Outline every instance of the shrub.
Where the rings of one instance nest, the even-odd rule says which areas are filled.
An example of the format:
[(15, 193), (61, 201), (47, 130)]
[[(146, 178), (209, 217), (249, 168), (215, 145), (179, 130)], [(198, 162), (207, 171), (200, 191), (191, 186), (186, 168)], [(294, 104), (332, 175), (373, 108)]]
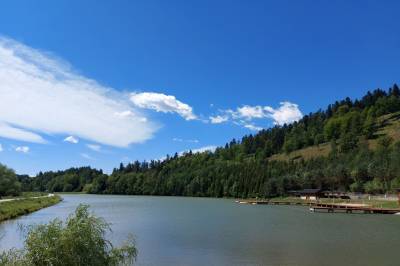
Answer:
[(23, 250), (14, 250), (4, 253), (0, 256), (0, 265), (59, 266), (76, 266), (80, 265), (88, 266), (132, 264), (137, 256), (137, 250), (133, 238), (130, 238), (122, 247), (116, 248), (105, 237), (106, 232), (110, 230), (110, 226), (104, 219), (97, 217), (89, 212), (89, 206), (85, 205), (79, 205), (73, 214), (69, 216), (65, 224), (57, 218), (47, 224), (39, 225), (35, 225), (28, 228), (28, 232)]

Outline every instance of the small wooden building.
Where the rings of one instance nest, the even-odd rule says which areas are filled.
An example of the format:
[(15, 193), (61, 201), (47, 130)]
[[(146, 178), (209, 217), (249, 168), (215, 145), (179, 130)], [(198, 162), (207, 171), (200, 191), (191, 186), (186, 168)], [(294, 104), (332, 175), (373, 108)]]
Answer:
[(302, 189), (304, 190), (292, 191), (291, 190), (291, 194), (295, 195), (295, 196), (299, 197), (304, 200), (317, 200), (322, 197), (324, 196), (324, 194), (321, 189)]

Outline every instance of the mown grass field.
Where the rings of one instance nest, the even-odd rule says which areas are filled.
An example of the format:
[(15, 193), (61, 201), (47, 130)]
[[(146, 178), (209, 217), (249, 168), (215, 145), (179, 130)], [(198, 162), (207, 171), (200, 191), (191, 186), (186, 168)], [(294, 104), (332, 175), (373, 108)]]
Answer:
[[(378, 129), (375, 135), (377, 138), (368, 140), (368, 145), (370, 149), (375, 149), (378, 143), (377, 139), (380, 136), (386, 135), (392, 137), (395, 142), (400, 141), (400, 112), (386, 115), (379, 118), (377, 124)], [(271, 156), (269, 160), (276, 160), (280, 161), (287, 160), (295, 160), (303, 158), (305, 160), (306, 160), (318, 157), (326, 157), (330, 154), (331, 148), (330, 143), (323, 143), (323, 144), (307, 147), (302, 149), (296, 150), (288, 154), (284, 153), (276, 154)]]
[(30, 198), (15, 200), (14, 201), (0, 202), (0, 222), (6, 220), (15, 218), (22, 215), (28, 214), (41, 209), (47, 207), (54, 205), (61, 201), (61, 197), (57, 195), (51, 197), (35, 198)]

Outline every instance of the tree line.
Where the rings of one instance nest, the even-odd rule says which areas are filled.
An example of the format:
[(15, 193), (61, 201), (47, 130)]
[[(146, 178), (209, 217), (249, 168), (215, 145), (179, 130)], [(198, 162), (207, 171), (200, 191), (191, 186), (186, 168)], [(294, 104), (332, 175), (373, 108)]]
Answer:
[[(314, 188), (373, 193), (382, 193), (391, 191), (400, 186), (400, 143), (387, 136), (379, 136), (378, 130), (384, 126), (382, 116), (390, 114), (395, 115), (400, 109), (400, 91), (396, 83), (387, 91), (379, 89), (369, 92), (360, 99), (353, 100), (349, 98), (333, 103), (325, 109), (306, 115), (299, 121), (289, 125), (277, 126), (261, 131), (254, 135), (248, 135), (239, 140), (233, 140), (212, 152), (194, 153), (188, 152), (183, 155), (167, 156), (165, 160), (137, 161), (115, 168), (110, 175), (89, 167), (73, 168), (64, 171), (40, 173), (34, 178), (20, 177), (23, 189), (37, 191), (84, 191), (90, 193), (116, 194), (155, 195), (225, 197), (269, 197), (286, 195), (288, 191), (303, 188)], [(329, 156), (321, 156), (307, 160), (300, 158), (293, 160), (275, 160), (270, 158), (273, 154), (286, 153), (322, 143), (330, 143), (331, 149)], [(377, 139), (377, 148), (371, 149), (369, 143), (369, 139)]]
[(16, 196), (20, 195), (21, 191), (21, 183), (18, 181), (17, 176), (13, 170), (9, 168), (4, 165), (0, 164), (0, 198), (6, 196)]

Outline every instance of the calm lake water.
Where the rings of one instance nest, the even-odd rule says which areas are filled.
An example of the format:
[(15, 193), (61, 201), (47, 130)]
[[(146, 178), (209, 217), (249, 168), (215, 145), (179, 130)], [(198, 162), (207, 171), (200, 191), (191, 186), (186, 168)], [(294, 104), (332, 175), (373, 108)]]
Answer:
[(400, 215), (388, 215), (340, 214), (310, 213), (307, 208), (287, 206), (247, 205), (236, 204), (233, 200), (221, 199), (165, 197), (86, 195), (62, 195), (64, 201), (59, 204), (20, 218), (0, 224), (0, 233), (4, 235), (0, 242), (0, 250), (22, 246), (22, 238), (19, 228), (19, 224), (23, 225), (46, 222), (56, 217), (64, 219), (81, 203), (89, 204), (94, 212), (112, 223), (113, 233), (109, 236), (115, 244), (121, 243), (130, 233), (135, 235), (139, 252), (137, 265), (396, 265), (400, 265), (398, 254), (400, 245)]

